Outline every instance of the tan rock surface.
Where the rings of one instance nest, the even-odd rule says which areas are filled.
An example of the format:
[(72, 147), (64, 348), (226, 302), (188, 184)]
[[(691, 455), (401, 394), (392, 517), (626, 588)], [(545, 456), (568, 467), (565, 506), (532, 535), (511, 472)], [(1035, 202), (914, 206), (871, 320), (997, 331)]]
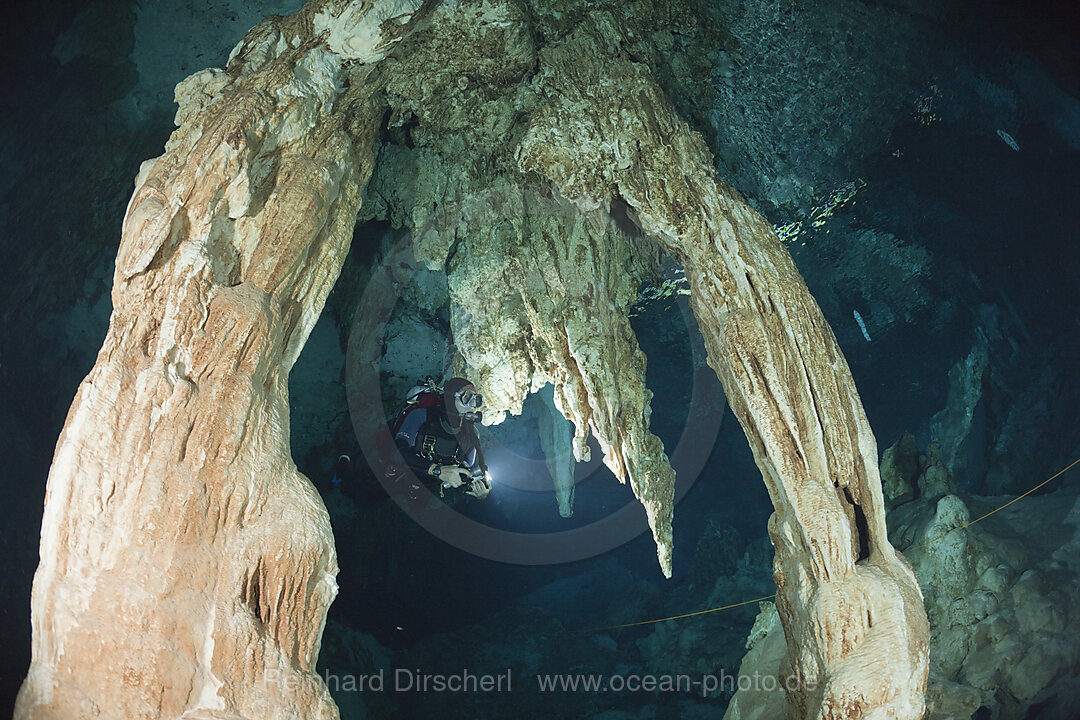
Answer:
[(563, 198), (553, 197), (518, 167), (514, 151), (529, 111), (537, 101), (528, 79), (536, 66), (536, 52), (525, 14), (515, 2), (482, 2), (439, 6), (428, 27), (416, 33), (395, 57), (395, 73), (388, 85), (391, 133), (408, 125), (408, 141), (385, 146), (370, 194), (394, 222), (414, 230), (415, 256), (433, 269), (446, 269), (451, 303), (451, 324), (457, 352), (457, 373), (469, 377), (482, 391), (488, 406), (484, 422), (497, 422), (507, 413), (518, 414), (527, 395), (550, 383), (555, 386), (555, 406), (575, 426), (574, 453), (579, 460), (589, 456), (588, 437), (596, 439), (606, 464), (617, 478), (628, 481), (646, 510), (663, 572), (671, 574), (674, 474), (659, 438), (649, 432), (652, 394), (645, 384), (646, 360), (627, 319), (642, 278), (655, 274), (656, 247), (625, 231), (612, 217), (585, 217)]
[(774, 572), (788, 652), (782, 674), (798, 676), (803, 688), (789, 694), (789, 716), (806, 718), (921, 717), (927, 673), (928, 629), (920, 592), (909, 566), (888, 542), (875, 442), (846, 363), (829, 328), (770, 225), (717, 177), (704, 142), (677, 117), (645, 70), (619, 53), (619, 29), (599, 13), (593, 26), (583, 25), (568, 41), (541, 56), (540, 84), (544, 101), (520, 146), (520, 167), (549, 179), (561, 194), (586, 212), (627, 203), (637, 224), (683, 265), (691, 284), (693, 309), (709, 350), (709, 359), (748, 438), (776, 509), (769, 525), (776, 552)]
[[(627, 315), (636, 297), (638, 278), (646, 274), (645, 258), (637, 243), (610, 221), (595, 226), (580, 214), (549, 210), (556, 203), (543, 203), (537, 213), (521, 207), (503, 215), (509, 218), (494, 226), (487, 210), (465, 219), (472, 231), (467, 241), (459, 244), (449, 275), (453, 327), (465, 374), (476, 378), (491, 395), (494, 409), (518, 412), (527, 394), (550, 382), (555, 386), (555, 407), (575, 425), (574, 455), (579, 460), (588, 458), (587, 438), (592, 434), (602, 450), (604, 462), (619, 480), (627, 479), (644, 507), (655, 539), (661, 568), (670, 576), (672, 545), (671, 527), (675, 477), (660, 439), (649, 431), (652, 392), (645, 385), (646, 359), (638, 345)], [(528, 197), (508, 197), (503, 208)]]
[[(48, 484), (38, 567), (32, 597), (33, 660), (16, 707), (17, 718), (258, 718), (337, 717), (337, 710), (314, 670), (328, 606), (336, 594), (337, 563), (329, 520), (319, 495), (290, 459), (287, 378), (344, 261), (362, 191), (373, 167), (375, 127), (383, 108), (372, 97), (378, 83), (370, 66), (349, 65), (312, 37), (314, 11), (341, 11), (348, 3), (320, 3), (288, 18), (269, 18), (247, 34), (225, 71), (202, 71), (177, 86), (179, 126), (161, 157), (143, 164), (126, 216), (113, 285), (114, 314), (96, 365), (79, 388), (56, 450)], [(376, 36), (370, 51), (378, 55), (394, 38)]]
[(724, 717), (742, 720), (771, 720), (784, 717), (785, 709), (784, 694), (775, 689), (783, 687), (782, 667), (787, 653), (784, 632), (775, 605), (770, 602), (764, 602), (748, 637), (746, 645), (747, 650), (739, 669), (739, 677), (753, 678), (758, 677), (758, 681), (738, 690), (732, 697)]

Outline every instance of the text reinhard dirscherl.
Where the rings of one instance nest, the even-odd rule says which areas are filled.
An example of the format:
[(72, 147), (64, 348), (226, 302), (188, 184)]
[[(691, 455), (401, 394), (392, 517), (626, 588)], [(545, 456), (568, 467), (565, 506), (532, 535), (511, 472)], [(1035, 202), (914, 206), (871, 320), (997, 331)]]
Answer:
[[(801, 682), (796, 676), (784, 677), (760, 673), (731, 675), (722, 669), (718, 672), (700, 675), (632, 673), (626, 674), (534, 674), (535, 684), (526, 683), (519, 674), (518, 686), (525, 684), (529, 690), (544, 693), (592, 693), (596, 692), (631, 693), (685, 693), (705, 696), (734, 691), (794, 692), (800, 689), (813, 690), (812, 682)], [(392, 670), (381, 669), (368, 674), (339, 674), (324, 670), (317, 675), (332, 693), (430, 692), (437, 693), (499, 693), (514, 691), (514, 681), (512, 668), (496, 673), (478, 673), (468, 669), (447, 673), (431, 673), (409, 668), (397, 668)], [(297, 691), (302, 684), (314, 681), (313, 677), (267, 668), (263, 682), (285, 692)]]

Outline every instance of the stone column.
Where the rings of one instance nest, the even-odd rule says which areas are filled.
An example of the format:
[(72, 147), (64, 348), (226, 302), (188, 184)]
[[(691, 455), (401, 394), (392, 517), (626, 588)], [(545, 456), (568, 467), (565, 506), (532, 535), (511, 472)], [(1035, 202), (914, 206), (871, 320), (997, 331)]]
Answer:
[(619, 49), (620, 31), (607, 15), (598, 14), (561, 45), (542, 54), (538, 83), (546, 97), (518, 151), (520, 167), (551, 181), (559, 192), (585, 212), (604, 212), (619, 204), (645, 233), (682, 264), (691, 283), (692, 305), (709, 353), (709, 359), (746, 434), (775, 508), (768, 527), (775, 548), (774, 575), (778, 590), (777, 605), (788, 643), (783, 675), (795, 678), (787, 699), (789, 718), (922, 717), (928, 660), (928, 627), (920, 590), (910, 566), (888, 542), (875, 441), (846, 362), (829, 327), (771, 226), (717, 175), (704, 141), (676, 114), (643, 65), (632, 63)]
[(247, 34), (224, 70), (203, 70), (177, 86), (178, 126), (161, 157), (143, 164), (125, 218), (113, 285), (110, 327), (94, 368), (80, 386), (58, 443), (48, 481), (38, 569), (32, 593), (33, 661), (17, 702), (17, 718), (332, 718), (338, 714), (324, 684), (314, 673), (327, 608), (336, 594), (337, 563), (327, 511), (309, 480), (298, 473), (289, 453), (288, 375), (336, 279), (348, 249), (363, 187), (371, 174), (378, 119), (378, 62), (412, 23), (381, 22), (418, 9), (402, 2), (313, 2), (294, 16), (269, 18)]

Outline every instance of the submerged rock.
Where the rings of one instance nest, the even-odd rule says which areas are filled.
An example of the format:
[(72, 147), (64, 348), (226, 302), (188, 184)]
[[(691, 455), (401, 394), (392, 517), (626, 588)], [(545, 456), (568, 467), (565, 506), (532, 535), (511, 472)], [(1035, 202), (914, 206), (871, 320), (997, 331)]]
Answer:
[(916, 493), (916, 484), (919, 476), (920, 464), (918, 448), (914, 436), (909, 432), (905, 432), (898, 442), (884, 452), (881, 467), (881, 475), (884, 495), (890, 506), (895, 506), (914, 498)]
[[(774, 570), (788, 642), (787, 664), (799, 674), (799, 686), (787, 695), (795, 713), (810, 715), (833, 712), (839, 707), (888, 708), (899, 717), (920, 717), (926, 673), (927, 626), (913, 574), (887, 541), (875, 443), (846, 365), (818, 309), (771, 227), (717, 176), (704, 144), (673, 112), (645, 71), (617, 53), (619, 33), (609, 17), (599, 14), (548, 54), (541, 78), (548, 102), (533, 120), (519, 152), (523, 169), (541, 173), (585, 213), (625, 203), (627, 216), (685, 268), (692, 292), (691, 304), (708, 348), (710, 361), (751, 444), (776, 508), (769, 530), (777, 553)], [(574, 109), (586, 100), (619, 111), (583, 116)]]
[(939, 449), (936, 443), (931, 443), (928, 447), (926, 453), (921, 459), (921, 471), (917, 480), (920, 496), (928, 501), (937, 499), (949, 494), (954, 493), (956, 489), (952, 481), (952, 476), (941, 457)]
[[(1068, 718), (1080, 699), (1080, 627), (1072, 619), (1075, 597), (1080, 588), (1080, 568), (1075, 523), (1080, 517), (1080, 494), (1075, 487), (1064, 487), (1040, 496), (1030, 496), (996, 511), (1014, 498), (1006, 496), (984, 497), (928, 492), (890, 512), (890, 535), (911, 562), (922, 588), (931, 625), (930, 681), (927, 695), (930, 720), (969, 718), (981, 707), (990, 711), (989, 717), (1007, 719), (1029, 717), (1036, 707), (1039, 717)], [(918, 480), (920, 488), (942, 488), (940, 481), (926, 477), (947, 475), (939, 459), (926, 463)]]
[(573, 516), (573, 505), (575, 490), (575, 456), (573, 450), (574, 429), (572, 424), (565, 419), (554, 404), (554, 396), (551, 389), (546, 388), (540, 393), (543, 399), (543, 407), (538, 417), (541, 444), (543, 448), (547, 467), (554, 483), (559, 513), (564, 519)]
[[(630, 325), (629, 314), (642, 279), (655, 275), (658, 249), (611, 217), (584, 216), (570, 200), (553, 196), (518, 162), (518, 142), (544, 97), (526, 80), (542, 62), (521, 9), (512, 3), (496, 3), (440, 6), (427, 29), (417, 34), (399, 54), (400, 68), (389, 84), (391, 137), (402, 139), (385, 147), (369, 195), (376, 199), (370, 211), (412, 230), (415, 255), (432, 269), (446, 271), (451, 305), (450, 324), (456, 353), (455, 370), (474, 381), (486, 397), (485, 423), (499, 423), (506, 413), (520, 414), (526, 396), (548, 384), (554, 385), (554, 407), (573, 424), (573, 459), (589, 460), (588, 437), (595, 437), (614, 476), (629, 483), (646, 508), (664, 573), (671, 573), (674, 476), (661, 442), (649, 429), (652, 394), (645, 385), (645, 360)], [(564, 489), (559, 512), (568, 514), (569, 465), (552, 470)], [(445, 52), (450, 37), (457, 51)]]
[(983, 397), (983, 388), (989, 364), (988, 347), (981, 341), (972, 349), (968, 355), (949, 370), (949, 389), (946, 407), (931, 418), (931, 436), (937, 445), (942, 464), (955, 477), (963, 474), (968, 463), (964, 453), (965, 444), (972, 432), (976, 417), (976, 411)]

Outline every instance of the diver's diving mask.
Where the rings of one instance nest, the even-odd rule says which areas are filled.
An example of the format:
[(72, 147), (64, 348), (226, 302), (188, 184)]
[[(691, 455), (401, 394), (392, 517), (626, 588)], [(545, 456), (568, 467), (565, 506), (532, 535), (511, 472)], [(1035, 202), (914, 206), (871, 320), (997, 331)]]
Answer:
[(482, 416), (481, 412), (481, 408), (483, 404), (483, 399), (481, 394), (477, 392), (471, 387), (466, 387), (456, 392), (454, 398), (456, 410), (466, 420), (474, 422), (479, 421)]

